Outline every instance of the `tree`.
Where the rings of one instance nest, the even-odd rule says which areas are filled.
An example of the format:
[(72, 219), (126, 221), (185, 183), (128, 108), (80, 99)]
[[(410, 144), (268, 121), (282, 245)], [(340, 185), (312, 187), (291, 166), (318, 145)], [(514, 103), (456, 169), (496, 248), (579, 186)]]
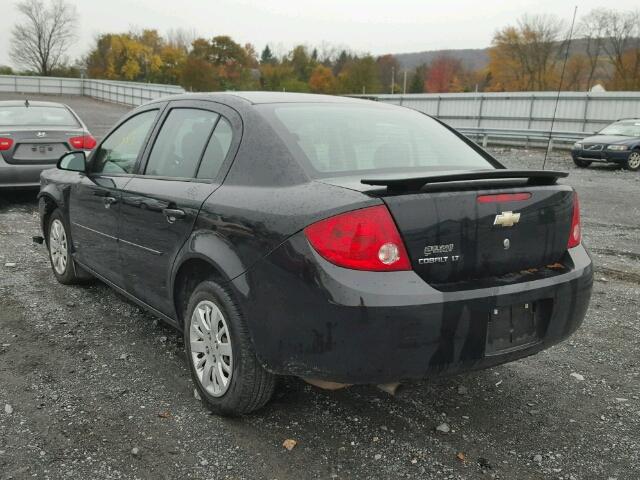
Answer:
[(424, 93), (425, 89), (425, 79), (427, 71), (426, 65), (421, 65), (416, 68), (412, 76), (411, 81), (409, 85), (409, 93)]
[[(184, 60), (183, 54), (165, 46), (162, 39), (155, 30), (145, 30), (138, 33), (131, 32), (122, 34), (106, 34), (98, 37), (96, 45), (88, 55), (85, 61), (89, 75), (94, 78), (101, 78), (136, 81), (161, 81), (166, 77), (174, 79), (180, 75), (174, 69), (180, 68)], [(161, 56), (165, 54), (165, 59)]]
[(315, 61), (313, 61), (309, 55), (306, 47), (302, 45), (298, 45), (289, 53), (289, 61), (298, 79), (303, 82), (308, 82), (312, 70), (315, 65)]
[(557, 42), (562, 28), (562, 23), (553, 16), (545, 15), (530, 16), (525, 15), (518, 22), (517, 26), (508, 26), (497, 32), (494, 36), (489, 53), (490, 59), (489, 69), (495, 82), (494, 89), (518, 91), (525, 90), (547, 90), (553, 88), (557, 85), (557, 77), (556, 66), (561, 45)]
[(607, 40), (604, 44), (603, 48), (614, 70), (614, 74), (611, 83), (612, 88), (620, 90), (633, 90), (640, 87), (640, 11), (619, 12), (615, 11), (607, 11), (603, 14), (607, 17), (605, 32)]
[(260, 59), (260, 63), (264, 65), (265, 64), (273, 64), (277, 62), (277, 60), (274, 56), (269, 46), (270, 45), (266, 45), (261, 54)]
[(341, 93), (379, 93), (382, 89), (379, 81), (376, 61), (370, 54), (363, 57), (352, 57), (344, 67), (338, 77), (339, 83), (339, 89)]
[[(397, 93), (399, 89), (397, 88), (396, 84), (400, 74), (400, 66), (398, 61), (393, 55), (387, 54), (377, 58), (376, 61), (378, 68), (378, 73), (379, 81), (382, 86), (383, 90), (386, 90), (390, 93), (392, 89)], [(394, 84), (392, 88), (392, 83)]]
[(332, 73), (331, 69), (319, 63), (312, 71), (309, 81), (310, 90), (315, 93), (331, 94), (335, 92), (335, 78)]
[(10, 56), (16, 64), (35, 71), (39, 74), (45, 76), (50, 75), (52, 70), (66, 62), (64, 55), (67, 49), (75, 38), (75, 30), (77, 22), (77, 14), (74, 6), (62, 0), (51, 0), (47, 7), (41, 0), (25, 0), (16, 5), (24, 21), (15, 25), (12, 30), (10, 49)]
[(586, 84), (586, 90), (589, 90), (593, 85), (599, 67), (601, 63), (606, 32), (608, 11), (603, 9), (594, 9), (587, 15), (583, 17), (578, 27), (578, 36), (583, 39), (586, 43), (585, 49), (588, 62), (588, 70)]
[(433, 60), (429, 66), (425, 81), (426, 90), (431, 93), (442, 93), (463, 91), (461, 78), (463, 71), (461, 61), (452, 57), (445, 55), (441, 55)]

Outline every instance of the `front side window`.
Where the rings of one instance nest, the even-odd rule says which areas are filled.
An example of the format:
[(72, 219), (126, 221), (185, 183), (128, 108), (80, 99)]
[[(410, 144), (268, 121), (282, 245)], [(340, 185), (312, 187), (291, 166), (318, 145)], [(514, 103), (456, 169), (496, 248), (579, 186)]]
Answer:
[(91, 169), (92, 173), (132, 173), (137, 159), (143, 146), (145, 140), (152, 126), (157, 114), (158, 110), (153, 110), (141, 113), (129, 119), (119, 127), (103, 142), (94, 156)]
[(404, 108), (349, 104), (276, 104), (259, 106), (265, 116), (299, 160), (313, 176), (360, 175), (364, 172), (373, 173), (378, 171), (382, 173), (443, 170), (478, 169), (494, 168), (484, 157), (446, 128), (433, 119), (416, 111)]
[(219, 115), (211, 111), (186, 108), (174, 108), (169, 113), (158, 135), (149, 157), (144, 175), (184, 178), (195, 178), (199, 163), (212, 130), (218, 119)]
[(198, 171), (197, 178), (214, 180), (215, 179), (228, 153), (232, 140), (232, 128), (229, 122), (224, 118), (220, 118), (210, 139), (204, 154), (200, 167)]

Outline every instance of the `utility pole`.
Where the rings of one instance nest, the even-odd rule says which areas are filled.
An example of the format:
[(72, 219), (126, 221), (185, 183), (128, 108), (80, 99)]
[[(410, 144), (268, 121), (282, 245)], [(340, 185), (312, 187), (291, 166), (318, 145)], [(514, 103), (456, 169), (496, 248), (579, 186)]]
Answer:
[(403, 86), (403, 95), (406, 94), (407, 78), (407, 73), (406, 68), (403, 73), (404, 73)]
[(395, 80), (395, 67), (392, 66), (392, 73), (391, 90), (391, 94), (394, 94)]

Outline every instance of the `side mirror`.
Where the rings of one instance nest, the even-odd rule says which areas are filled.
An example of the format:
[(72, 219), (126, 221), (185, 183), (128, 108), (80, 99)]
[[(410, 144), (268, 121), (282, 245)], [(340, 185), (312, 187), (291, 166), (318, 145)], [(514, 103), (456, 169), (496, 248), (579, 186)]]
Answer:
[(86, 156), (84, 151), (74, 151), (72, 152), (68, 152), (61, 156), (57, 163), (57, 168), (63, 170), (81, 172), (86, 172)]

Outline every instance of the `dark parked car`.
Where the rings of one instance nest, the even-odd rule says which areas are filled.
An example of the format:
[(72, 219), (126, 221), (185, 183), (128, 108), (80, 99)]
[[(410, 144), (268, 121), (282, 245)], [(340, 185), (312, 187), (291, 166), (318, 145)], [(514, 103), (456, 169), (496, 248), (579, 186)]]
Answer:
[(608, 162), (620, 164), (629, 170), (636, 171), (640, 169), (640, 119), (625, 119), (612, 123), (593, 136), (588, 137), (574, 144), (571, 153), (574, 162), (578, 167), (585, 168), (596, 162), (606, 163)]
[(70, 150), (90, 150), (95, 147), (96, 142), (81, 119), (67, 105), (56, 103), (24, 100), (26, 101), (0, 101), (0, 189), (10, 187), (17, 188), (40, 187), (40, 173), (45, 169), (52, 168), (63, 153)]
[(410, 109), (362, 100), (313, 95), (271, 93), (188, 94), (142, 105), (121, 121), (87, 159), (81, 151), (62, 156), (58, 169), (42, 173), (40, 197), (41, 223), (56, 278), (67, 285), (93, 275), (184, 332), (187, 355), (196, 387), (211, 410), (224, 414), (247, 413), (265, 404), (273, 393), (276, 374), (343, 383), (383, 383), (489, 367), (531, 355), (568, 337), (583, 322), (592, 287), (592, 262), (581, 242), (578, 200), (572, 187), (556, 183), (561, 172), (508, 170), (476, 145), (434, 119)]

